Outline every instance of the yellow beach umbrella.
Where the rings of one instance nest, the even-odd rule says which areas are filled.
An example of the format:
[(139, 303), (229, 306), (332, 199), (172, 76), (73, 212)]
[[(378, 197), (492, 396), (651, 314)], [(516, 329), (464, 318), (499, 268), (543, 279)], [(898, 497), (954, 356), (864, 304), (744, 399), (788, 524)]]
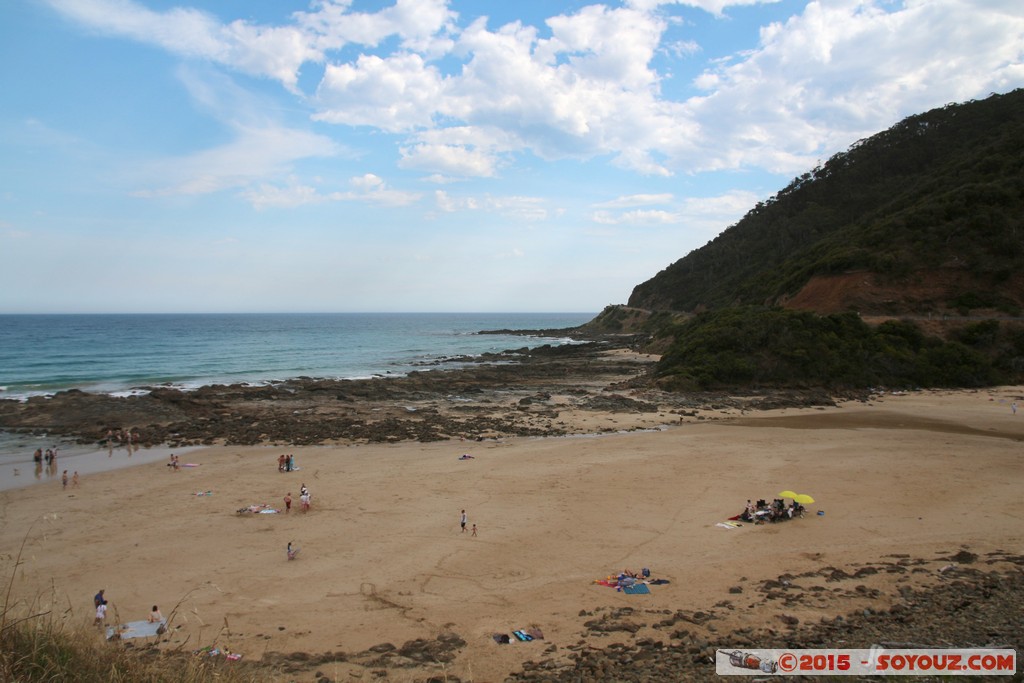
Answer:
[(779, 498), (788, 498), (795, 499), (799, 494), (789, 490), (786, 490), (778, 494)]
[(800, 504), (811, 504), (815, 502), (815, 501), (810, 495), (806, 494), (798, 494), (793, 497), (794, 501)]

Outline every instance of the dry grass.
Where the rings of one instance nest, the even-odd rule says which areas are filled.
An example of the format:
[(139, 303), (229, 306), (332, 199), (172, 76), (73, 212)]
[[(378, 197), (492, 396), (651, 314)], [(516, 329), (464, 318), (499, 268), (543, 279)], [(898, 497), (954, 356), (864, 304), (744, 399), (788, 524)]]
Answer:
[[(226, 661), (223, 657), (195, 656), (192, 652), (162, 651), (153, 642), (137, 648), (132, 642), (106, 641), (104, 630), (91, 624), (92, 615), (76, 615), (71, 607), (61, 608), (56, 589), (30, 600), (13, 598), (15, 578), (22, 561), (24, 539), (10, 570), (0, 614), (0, 680), (4, 683), (58, 683), (62, 682), (161, 683), (236, 683), (274, 680), (275, 672), (250, 663)], [(169, 623), (175, 618), (172, 610)]]

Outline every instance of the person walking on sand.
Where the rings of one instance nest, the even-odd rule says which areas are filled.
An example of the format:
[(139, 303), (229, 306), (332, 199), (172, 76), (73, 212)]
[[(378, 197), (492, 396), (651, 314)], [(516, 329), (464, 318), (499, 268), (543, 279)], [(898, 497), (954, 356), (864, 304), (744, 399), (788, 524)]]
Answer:
[(1017, 404), (1015, 401), (1011, 403), (1011, 409), (1013, 414), (1015, 415), (1017, 411)]
[(72, 477), (72, 488), (77, 488), (79, 485), (79, 474), (76, 470)]
[(66, 490), (68, 483), (69, 479), (67, 470), (64, 470), (62, 474), (62, 488)]
[(461, 510), (460, 522), (461, 532), (464, 533), (466, 532), (467, 516), (465, 509)]
[(290, 512), (292, 500), (290, 492), (284, 497), (285, 509), (286, 514)]
[(472, 531), (471, 536), (476, 538), (477, 534), (477, 525), (474, 523), (472, 526)]
[(104, 623), (107, 609), (107, 601), (102, 601), (96, 607), (96, 611), (94, 623), (95, 626), (102, 627)]

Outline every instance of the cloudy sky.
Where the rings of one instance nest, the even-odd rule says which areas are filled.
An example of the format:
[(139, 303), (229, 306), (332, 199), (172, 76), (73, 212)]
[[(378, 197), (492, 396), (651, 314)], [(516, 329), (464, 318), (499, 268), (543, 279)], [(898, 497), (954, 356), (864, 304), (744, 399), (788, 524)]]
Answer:
[(6, 0), (0, 4), (0, 312), (383, 311), (595, 311), (626, 300), (634, 286), (719, 234), (752, 207), (833, 154), (913, 113), (1024, 86), (1024, 4), (1017, 0), (626, 0), (601, 4), (572, 0)]

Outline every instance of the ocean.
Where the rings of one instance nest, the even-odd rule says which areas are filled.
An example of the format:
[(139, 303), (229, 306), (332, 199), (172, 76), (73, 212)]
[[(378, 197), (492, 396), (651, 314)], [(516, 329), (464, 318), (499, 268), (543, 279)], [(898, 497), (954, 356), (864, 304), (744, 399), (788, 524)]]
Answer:
[[(70, 389), (124, 396), (145, 392), (149, 386), (170, 386), (186, 390), (212, 384), (261, 384), (302, 376), (321, 378), (360, 378), (401, 374), (433, 367), (437, 361), (548, 343), (570, 343), (566, 337), (537, 338), (514, 335), (480, 335), (480, 330), (528, 330), (569, 328), (590, 321), (597, 313), (342, 313), (334, 314), (184, 314), (0, 315), (0, 399), (22, 400)], [(124, 465), (126, 458), (134, 462), (168, 458), (166, 449), (109, 450), (77, 445), (51, 437), (32, 437), (0, 432), (0, 490), (60, 477), (58, 472), (75, 467), (81, 474)], [(58, 447), (58, 467), (34, 471), (33, 450)]]

